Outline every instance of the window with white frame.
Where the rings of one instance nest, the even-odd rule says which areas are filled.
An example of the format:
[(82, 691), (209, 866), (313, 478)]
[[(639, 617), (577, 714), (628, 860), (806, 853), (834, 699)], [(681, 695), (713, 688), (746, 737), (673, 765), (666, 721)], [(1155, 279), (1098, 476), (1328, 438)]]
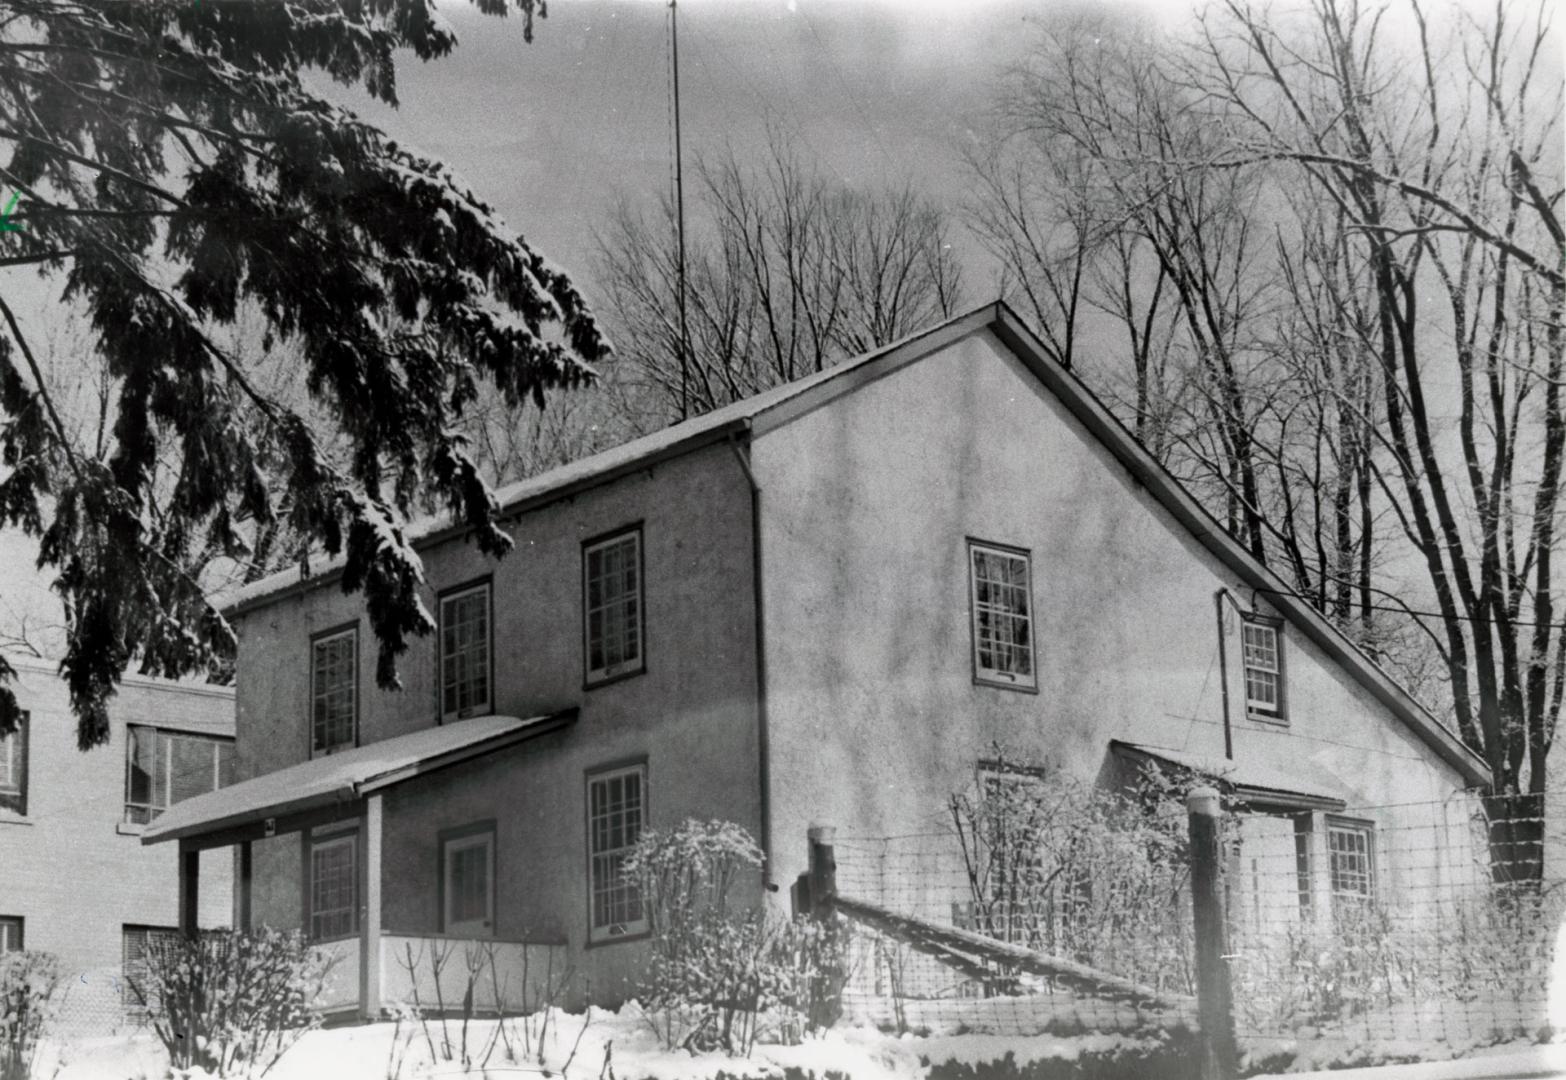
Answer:
[(128, 730), (125, 821), (134, 824), (148, 824), (170, 806), (187, 798), (216, 790), (232, 782), (232, 741), (132, 724)]
[(20, 952), (24, 947), (24, 919), (19, 916), (0, 916), (0, 955), (12, 952)]
[(588, 805), (590, 925), (589, 939), (595, 941), (642, 932), (648, 929), (639, 889), (634, 879), (624, 872), (624, 862), (641, 834), (645, 818), (646, 798), (646, 764), (638, 764), (588, 775)]
[(970, 594), (975, 680), (989, 684), (1030, 689), (1036, 687), (1033, 650), (1030, 557), (1028, 552), (969, 541)]
[(1280, 627), (1278, 622), (1247, 614), (1241, 624), (1247, 709), (1248, 713), (1280, 721), (1284, 716), (1283, 658)]
[(494, 854), (494, 825), (486, 824), (454, 831), (441, 837), (442, 885), (442, 931), (448, 934), (459, 934), (466, 937), (490, 937), (493, 933)]
[(1359, 900), (1369, 898), (1374, 891), (1374, 866), (1373, 827), (1368, 823), (1329, 818), (1326, 822), (1331, 894), (1336, 899)]
[(639, 527), (611, 537), (584, 545), (584, 626), (587, 682), (592, 683), (644, 670), (641, 552), (641, 532)]
[(0, 738), (0, 811), (8, 811), (25, 817), (27, 811), (27, 757), (29, 738), (29, 713), (23, 712), (17, 729), (11, 734)]
[(491, 707), (490, 646), (490, 585), (485, 582), (443, 595), (440, 601), (440, 649), (441, 711), (442, 719), (454, 719), (483, 714)]
[(347, 936), (357, 932), (358, 883), (357, 878), (357, 833), (345, 834), (311, 839), (309, 849), (309, 924), (311, 937), (318, 940)]
[(352, 627), (320, 635), (312, 641), (311, 682), (311, 755), (317, 756), (356, 745), (357, 687), (357, 628)]

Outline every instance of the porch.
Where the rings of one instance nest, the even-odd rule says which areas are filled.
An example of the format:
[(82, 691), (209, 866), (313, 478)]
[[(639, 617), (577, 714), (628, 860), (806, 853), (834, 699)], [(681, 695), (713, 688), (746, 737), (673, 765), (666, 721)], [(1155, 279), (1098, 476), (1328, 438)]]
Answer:
[(235, 926), (253, 928), (254, 844), (280, 836), (299, 834), (307, 857), (313, 843), (321, 853), (342, 844), (345, 857), (322, 861), (321, 871), (336, 876), (324, 884), (341, 899), (324, 919), (307, 885), (301, 897), (300, 925), (323, 949), (337, 958), (323, 998), (328, 1011), (355, 1011), (364, 1020), (376, 1019), (389, 1004), (407, 1002), (437, 1009), (460, 1004), (471, 991), (475, 1009), (519, 1011), (534, 1004), (563, 966), (564, 940), (501, 940), (494, 937), (493, 847), (460, 842), (453, 848), (457, 861), (444, 868), (486, 895), (478, 910), (460, 910), (447, 901), (437, 926), (389, 926), (385, 914), (383, 797), (392, 788), (479, 759), (569, 726), (578, 716), (574, 709), (531, 718), (489, 716), (454, 722), (316, 758), (174, 804), (146, 829), (142, 843), (179, 843), (179, 926), (182, 933), (195, 934), (201, 851), (237, 847)]

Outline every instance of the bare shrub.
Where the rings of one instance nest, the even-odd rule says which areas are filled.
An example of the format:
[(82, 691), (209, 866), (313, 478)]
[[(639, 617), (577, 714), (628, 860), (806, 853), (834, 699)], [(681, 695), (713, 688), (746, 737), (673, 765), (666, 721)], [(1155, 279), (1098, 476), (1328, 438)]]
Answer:
[(0, 1080), (26, 1080), (31, 1074), (41, 1035), (53, 1018), (53, 997), (59, 982), (58, 964), (54, 955), (33, 951), (17, 951), (0, 956)]
[(153, 1031), (168, 1053), (171, 1069), (202, 1069), (221, 1076), (263, 1076), (320, 1018), (313, 1006), (336, 959), (311, 947), (300, 933), (264, 929), (252, 932), (212, 931), (195, 938), (180, 937), (153, 941), (146, 947), (146, 978), (130, 983), (134, 995), (147, 1010)]

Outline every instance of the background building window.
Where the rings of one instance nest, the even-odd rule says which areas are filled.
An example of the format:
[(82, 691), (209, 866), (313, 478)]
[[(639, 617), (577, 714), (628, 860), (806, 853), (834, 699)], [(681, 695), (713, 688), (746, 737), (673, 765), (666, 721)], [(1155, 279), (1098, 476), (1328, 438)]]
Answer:
[(24, 919), (19, 916), (0, 916), (0, 955), (10, 952), (21, 951), (24, 947), (23, 931), (24, 927)]
[(1031, 595), (1030, 562), (1028, 553), (969, 542), (970, 582), (975, 677), (978, 681), (999, 685), (1033, 688), (1035, 683), (1031, 626)]
[(647, 927), (638, 886), (623, 870), (624, 861), (640, 836), (645, 817), (646, 766), (640, 764), (588, 776), (588, 820), (590, 867), (590, 940), (596, 941), (645, 931)]
[(351, 628), (326, 634), (314, 640), (312, 647), (312, 757), (356, 745), (357, 679), (357, 630)]
[(1249, 713), (1279, 719), (1284, 715), (1283, 708), (1281, 637), (1276, 624), (1248, 616), (1241, 621), (1247, 708)]
[(1354, 900), (1369, 898), (1374, 890), (1373, 834), (1370, 824), (1328, 819), (1327, 821), (1327, 834), (1331, 890), (1333, 897)]
[(640, 530), (636, 529), (602, 541), (588, 544), (584, 549), (584, 620), (586, 636), (587, 680), (593, 682), (643, 670), (643, 617)]
[(124, 984), (122, 996), (127, 1013), (133, 1016), (143, 1016), (158, 1005), (149, 982), (150, 967), (148, 957), (150, 951), (179, 940), (177, 928), (126, 924), (122, 928), (122, 976)]
[(489, 709), (491, 698), (489, 665), (490, 655), (490, 589), (488, 582), (442, 596), (440, 603), (440, 646), (441, 710), (443, 720), (481, 714)]
[(128, 823), (145, 824), (153, 820), (168, 807), (187, 798), (216, 790), (232, 782), (232, 741), (132, 725), (128, 731), (128, 749), (125, 818)]
[(323, 839), (311, 839), (309, 855), (310, 936), (317, 940), (349, 936), (357, 932), (357, 835), (350, 833)]
[(0, 811), (8, 811), (25, 817), (27, 811), (27, 789), (29, 730), (29, 713), (22, 712), (18, 729), (12, 734), (0, 739)]

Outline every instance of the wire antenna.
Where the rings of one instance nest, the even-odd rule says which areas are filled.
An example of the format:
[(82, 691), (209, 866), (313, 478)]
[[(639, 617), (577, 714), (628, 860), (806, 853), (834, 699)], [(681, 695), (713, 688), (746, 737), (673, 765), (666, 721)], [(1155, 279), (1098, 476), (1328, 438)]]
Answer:
[(674, 159), (677, 244), (677, 301), (679, 332), (680, 390), (680, 420), (689, 417), (689, 344), (687, 318), (686, 248), (680, 115), (679, 62), (677, 23), (677, 0), (669, 0), (674, 130)]

